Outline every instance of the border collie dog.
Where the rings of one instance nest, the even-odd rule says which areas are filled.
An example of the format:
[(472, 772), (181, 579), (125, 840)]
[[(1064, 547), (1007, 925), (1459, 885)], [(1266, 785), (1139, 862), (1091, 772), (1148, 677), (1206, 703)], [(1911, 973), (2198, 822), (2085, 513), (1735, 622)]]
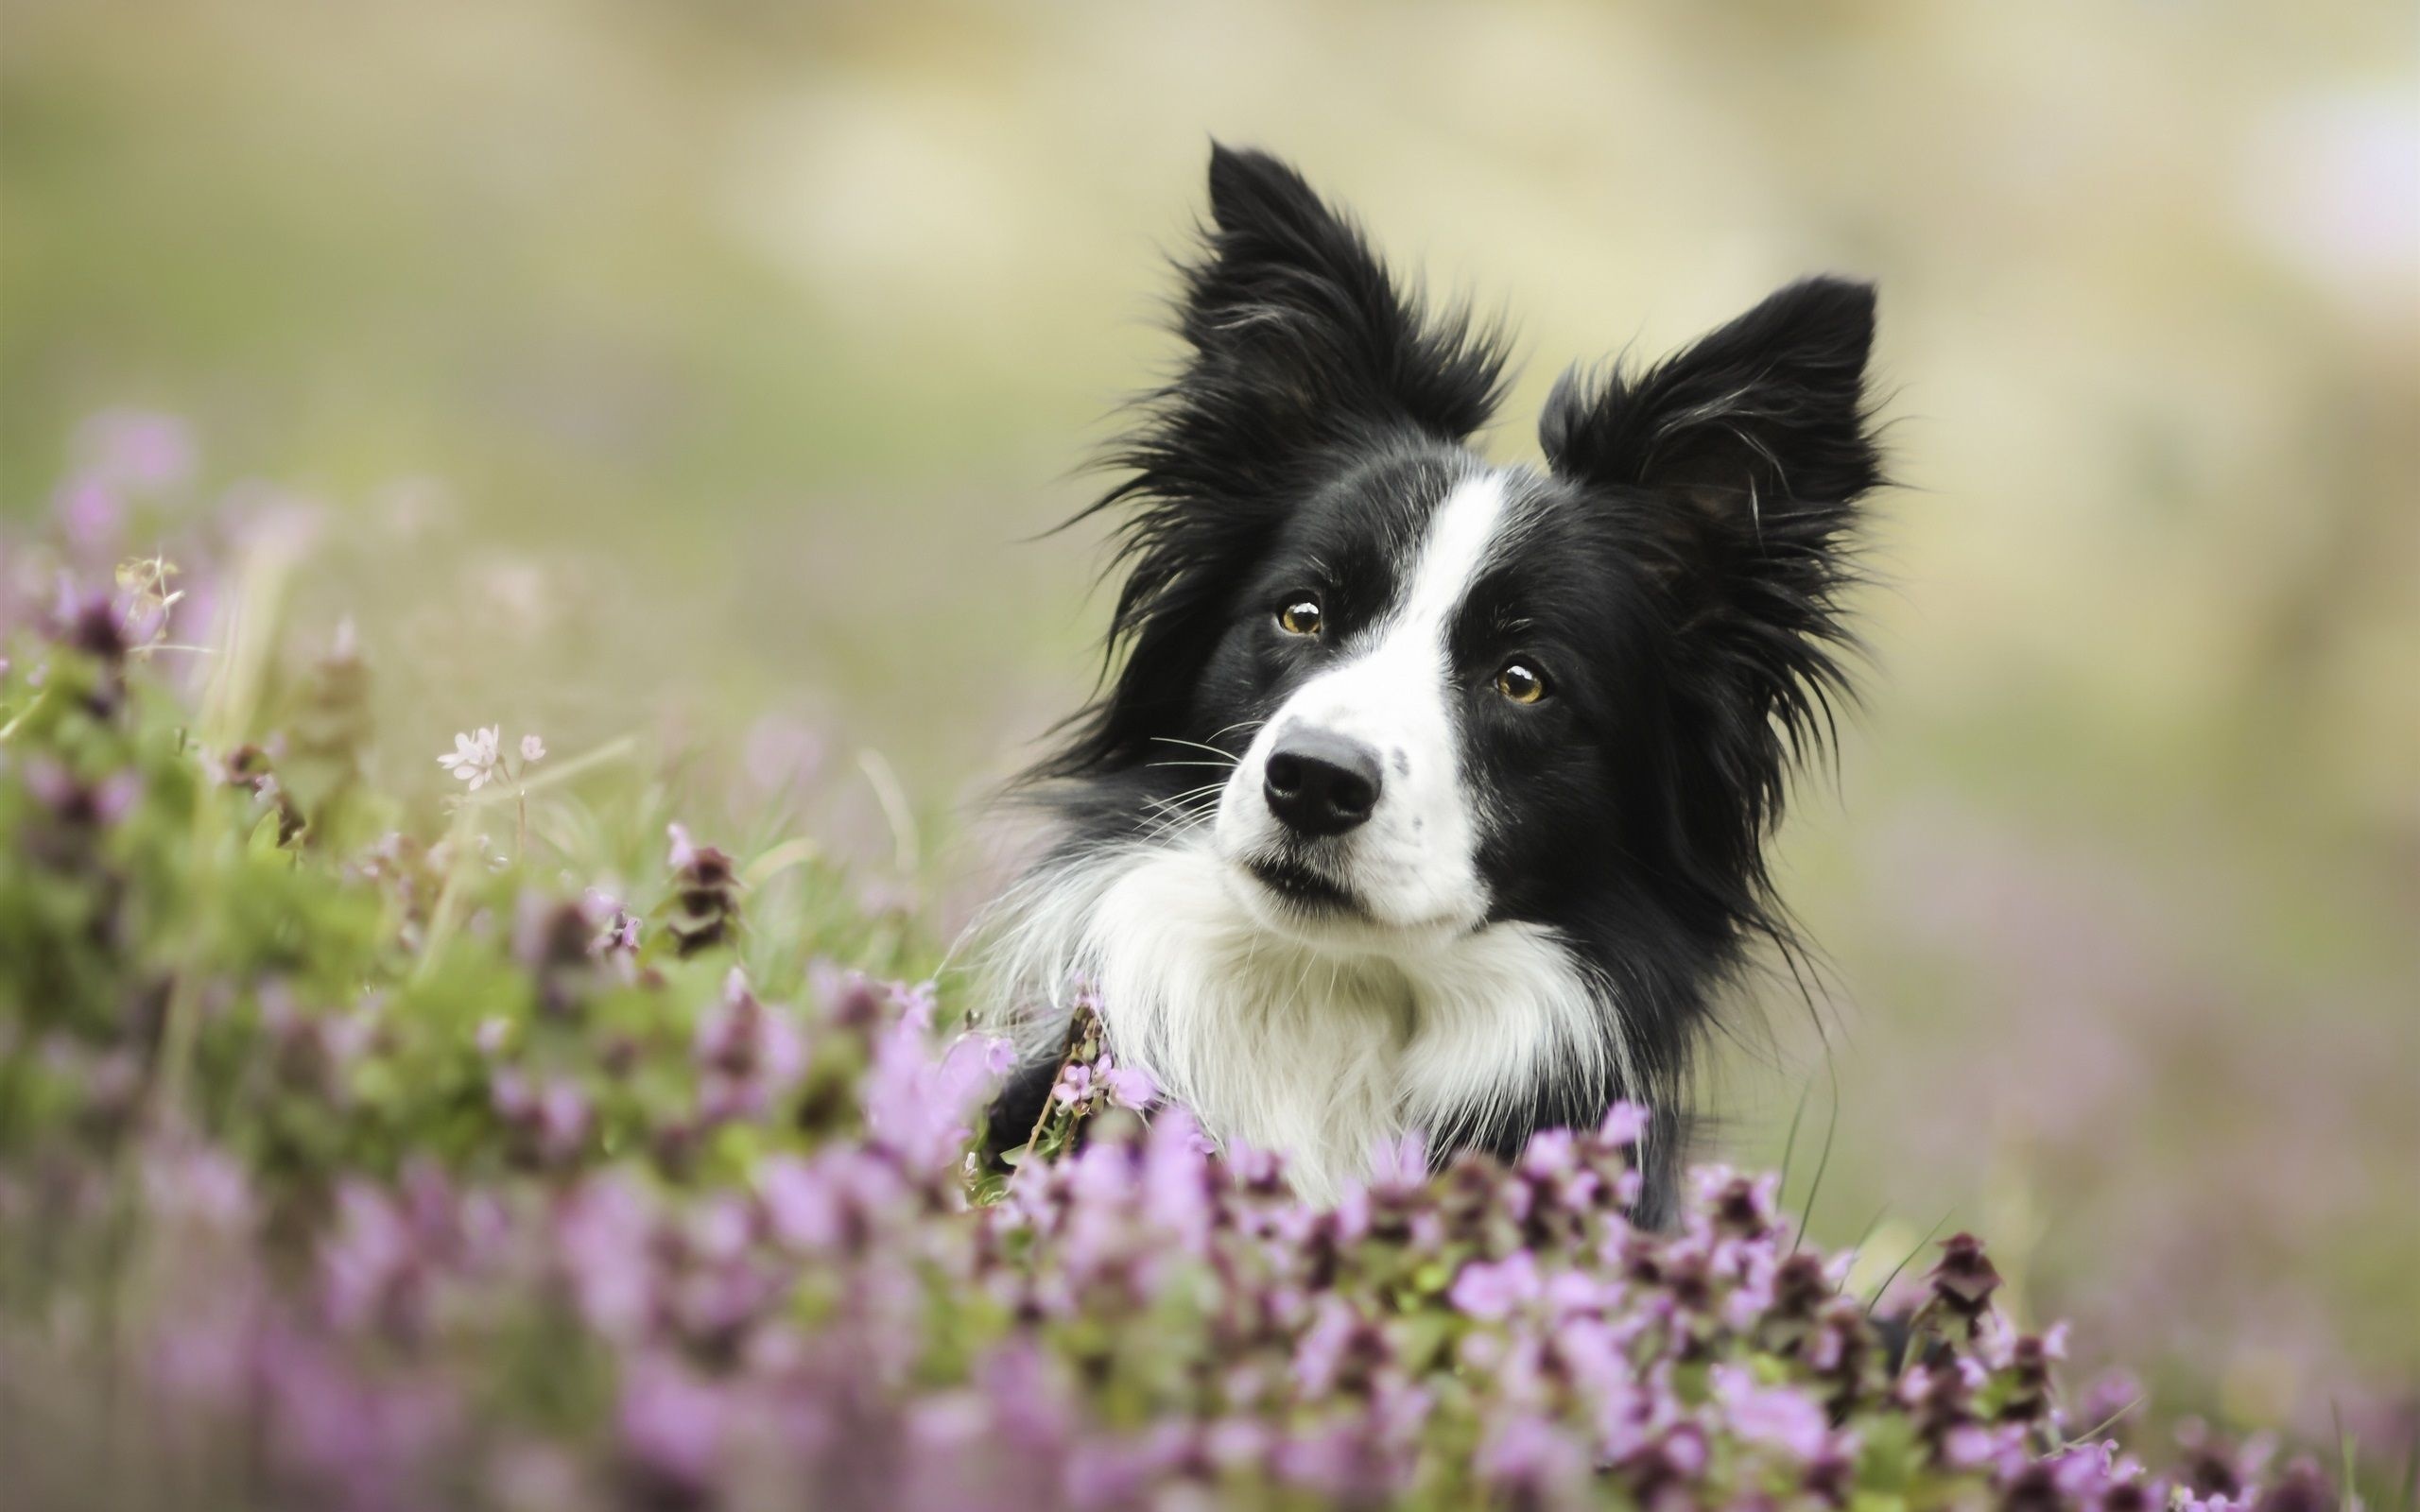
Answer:
[(1061, 824), (1060, 838), (1003, 902), (992, 960), (1031, 1057), (995, 1108), (992, 1126), (1012, 1146), (1047, 1095), (1076, 983), (1094, 988), (1111, 1053), (1146, 1071), (1214, 1137), (1278, 1151), (1304, 1197), (1332, 1198), (1390, 1142), (1419, 1131), (1434, 1160), (1464, 1147), (1514, 1156), (1536, 1129), (1594, 1124), (1625, 1097), (1656, 1110), (1642, 1154), (1650, 1220), (1670, 1205), (1693, 1052), (1758, 942), (1792, 949), (1762, 855), (1791, 767), (1827, 738), (1847, 638), (1839, 613), (1858, 499), (1881, 482), (1864, 393), (1875, 302), (1870, 285), (1822, 278), (1792, 284), (1680, 353), (1644, 369), (1566, 373), (1540, 421), (1545, 471), (1490, 462), (1468, 445), (1501, 399), (1506, 352), (1465, 311), (1428, 314), (1345, 219), (1276, 158), (1213, 146), (1203, 252), (1181, 271), (1182, 370), (1148, 398), (1106, 460), (1121, 478), (1095, 507), (1120, 522), (1112, 673), (1028, 779)]

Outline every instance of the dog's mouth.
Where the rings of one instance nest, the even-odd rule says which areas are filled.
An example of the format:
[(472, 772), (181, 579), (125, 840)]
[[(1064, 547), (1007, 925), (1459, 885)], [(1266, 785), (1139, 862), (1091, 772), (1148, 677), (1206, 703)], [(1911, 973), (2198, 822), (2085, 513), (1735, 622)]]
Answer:
[(1243, 859), (1241, 868), (1282, 900), (1304, 912), (1325, 915), (1338, 914), (1363, 917), (1367, 912), (1350, 890), (1299, 863), (1282, 855), (1262, 855)]

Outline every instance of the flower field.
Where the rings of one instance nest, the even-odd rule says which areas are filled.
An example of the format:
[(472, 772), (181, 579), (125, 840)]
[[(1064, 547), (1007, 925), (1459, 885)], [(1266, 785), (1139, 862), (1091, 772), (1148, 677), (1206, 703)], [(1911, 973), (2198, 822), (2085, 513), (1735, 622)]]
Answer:
[[(1783, 1175), (1701, 1169), (1679, 1228), (1651, 1233), (1627, 1222), (1639, 1110), (1537, 1140), (1513, 1168), (1469, 1157), (1432, 1171), (1415, 1146), (1331, 1210), (1292, 1201), (1273, 1157), (1211, 1146), (1079, 1022), (1056, 1103), (1004, 1170), (968, 1155), (1005, 1057), (936, 953), (854, 893), (807, 834), (694, 834), (624, 749), (552, 750), (542, 733), (482, 725), (432, 756), (453, 797), (435, 810), (381, 782), (366, 758), (372, 666), (348, 633), (314, 648), (279, 630), (298, 548), (273, 514), (233, 522), (201, 559), (95, 552), (114, 529), (105, 490), (14, 561), (0, 702), (0, 1459), (25, 1505), (920, 1508), (1416, 1506), (2312, 1508), (2345, 1504), (2350, 1445), (2237, 1444), (2163, 1416), (2127, 1383), (2068, 1379), (2063, 1327), (2006, 1313), (1987, 1243), (1932, 1234), (1852, 1288), (1857, 1254), (1806, 1242), (1779, 1202)], [(136, 426), (110, 445), (130, 487), (175, 439)]]

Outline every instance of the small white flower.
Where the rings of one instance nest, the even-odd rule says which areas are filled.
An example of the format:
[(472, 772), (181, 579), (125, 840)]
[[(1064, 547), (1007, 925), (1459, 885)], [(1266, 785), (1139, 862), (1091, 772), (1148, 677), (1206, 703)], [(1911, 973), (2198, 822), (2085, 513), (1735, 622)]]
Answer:
[(501, 775), (500, 727), (484, 727), (469, 734), (458, 733), (455, 737), (455, 751), (438, 758), (438, 763), (454, 776), (467, 783), (469, 790), (475, 791), (487, 782), (499, 780)]
[(543, 739), (533, 732), (522, 737), (519, 747), (520, 755), (525, 763), (535, 763), (543, 759), (546, 753)]

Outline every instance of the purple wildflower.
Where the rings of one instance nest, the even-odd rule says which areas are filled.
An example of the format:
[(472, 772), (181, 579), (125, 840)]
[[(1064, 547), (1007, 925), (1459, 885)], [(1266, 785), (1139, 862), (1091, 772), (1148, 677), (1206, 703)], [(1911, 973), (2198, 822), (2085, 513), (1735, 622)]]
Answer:
[(111, 409), (92, 415), (77, 432), (76, 449), (92, 477), (109, 484), (147, 490), (172, 487), (187, 481), (195, 470), (198, 449), (192, 430), (182, 418), (161, 413), (130, 409)]
[(631, 1470), (648, 1497), (668, 1497), (683, 1501), (703, 1498), (715, 1484), (733, 1413), (725, 1391), (665, 1358), (644, 1357), (634, 1361), (622, 1390), (617, 1417), (621, 1442)]
[(633, 1339), (648, 1321), (654, 1295), (655, 1269), (651, 1243), (656, 1218), (636, 1185), (621, 1176), (603, 1176), (587, 1179), (560, 1199), (553, 1215), (551, 1249), (587, 1324), (609, 1339)]
[(1583, 1446), (1547, 1418), (1526, 1413), (1510, 1417), (1495, 1425), (1479, 1447), (1477, 1464), (1482, 1480), (1510, 1504), (1528, 1508), (1582, 1504), (1589, 1462)]
[(694, 1057), (701, 1073), (701, 1115), (709, 1122), (762, 1116), (804, 1075), (807, 1052), (802, 1032), (789, 1010), (761, 1003), (750, 988), (743, 971), (735, 967), (727, 974), (722, 999), (700, 1018), (693, 1040)]
[(1149, 1109), (1159, 1098), (1159, 1087), (1149, 1074), (1137, 1067), (1113, 1064), (1108, 1057), (1103, 1057), (1098, 1068), (1099, 1079), (1110, 1101), (1116, 1106), (1139, 1111)]
[(1090, 1097), (1094, 1072), (1091, 1063), (1071, 1062), (1063, 1067), (1051, 1091), (1053, 1099), (1063, 1105), (1073, 1106), (1086, 1101)]
[(1447, 1294), (1454, 1306), (1469, 1315), (1490, 1321), (1500, 1320), (1539, 1298), (1544, 1294), (1535, 1261), (1530, 1252), (1522, 1249), (1499, 1262), (1474, 1261), (1464, 1266)]
[(1753, 1372), (1743, 1366), (1717, 1366), (1712, 1372), (1714, 1398), (1722, 1407), (1728, 1426), (1744, 1441), (1776, 1449), (1805, 1464), (1822, 1456), (1829, 1442), (1829, 1419), (1824, 1407), (1799, 1388), (1759, 1383)]

